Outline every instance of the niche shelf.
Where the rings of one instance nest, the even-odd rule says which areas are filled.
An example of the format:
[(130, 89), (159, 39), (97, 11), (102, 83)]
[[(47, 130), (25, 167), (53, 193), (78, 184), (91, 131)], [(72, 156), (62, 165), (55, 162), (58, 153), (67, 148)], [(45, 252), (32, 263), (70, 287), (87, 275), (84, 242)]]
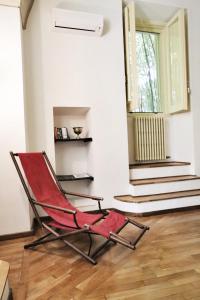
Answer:
[[(54, 124), (54, 128), (67, 128), (67, 138), (54, 137), (55, 147), (55, 158), (57, 179), (68, 189), (69, 189), (72, 184), (76, 184), (72, 182), (80, 182), (76, 187), (82, 192), (88, 192), (89, 185), (95, 178), (89, 173), (91, 173), (89, 161), (90, 161), (90, 144), (93, 140), (91, 136), (89, 131), (90, 125), (90, 107), (53, 107)], [(78, 139), (72, 128), (78, 126), (83, 127), (83, 131)], [(71, 189), (74, 189), (73, 185)]]
[(88, 142), (92, 142), (92, 138), (90, 137), (85, 137), (87, 138), (83, 138), (77, 139), (78, 138), (64, 139), (55, 139), (56, 144), (58, 142), (86, 142), (84, 143)]
[(57, 175), (57, 179), (60, 181), (75, 181), (84, 180), (88, 180), (93, 181), (94, 179), (94, 177), (90, 175), (81, 177), (77, 177), (73, 175)]

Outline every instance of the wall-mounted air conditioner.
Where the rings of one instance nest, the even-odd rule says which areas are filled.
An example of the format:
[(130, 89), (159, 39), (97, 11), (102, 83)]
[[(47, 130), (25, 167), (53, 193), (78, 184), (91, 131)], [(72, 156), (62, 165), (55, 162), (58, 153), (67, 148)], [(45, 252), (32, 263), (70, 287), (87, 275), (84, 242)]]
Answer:
[(66, 9), (54, 8), (53, 11), (53, 25), (55, 29), (60, 31), (60, 30), (73, 33), (78, 32), (86, 33), (96, 35), (101, 35), (103, 31), (103, 16), (95, 14), (77, 11), (67, 10)]

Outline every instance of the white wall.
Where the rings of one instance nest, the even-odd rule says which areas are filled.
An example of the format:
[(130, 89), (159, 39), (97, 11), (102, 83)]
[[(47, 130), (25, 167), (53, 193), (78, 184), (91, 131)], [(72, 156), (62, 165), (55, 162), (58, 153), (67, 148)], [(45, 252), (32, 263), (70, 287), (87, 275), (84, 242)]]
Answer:
[[(72, 0), (58, 1), (36, 0), (30, 16), (28, 28), (25, 32), (24, 39), (25, 43), (26, 69), (29, 130), (30, 135), (29, 150), (46, 150), (51, 160), (55, 162), (55, 149), (53, 137), (53, 106), (73, 106), (90, 107), (90, 131), (93, 141), (90, 146), (90, 154), (88, 160), (89, 167), (95, 179), (90, 185), (89, 192), (105, 197), (104, 206), (110, 207), (113, 195), (127, 193), (129, 180), (126, 111), (124, 75), (124, 65), (122, 19), (122, 13), (121, 0)], [(105, 19), (105, 29), (102, 37), (62, 33), (58, 33), (52, 30), (52, 10), (58, 3), (61, 7), (86, 11), (103, 15)], [(68, 155), (68, 164), (74, 160), (73, 155)], [(66, 156), (68, 154), (66, 145)]]
[(167, 153), (171, 158), (172, 159), (176, 161), (182, 161), (191, 162), (192, 170), (193, 174), (195, 172), (194, 169), (194, 144), (193, 119), (193, 115), (191, 112), (187, 113), (182, 113), (175, 115), (169, 116), (166, 120), (166, 129)]
[(1, 205), (0, 212), (0, 235), (21, 232), (30, 230), (30, 223), (28, 203), (24, 196), (21, 184), (19, 181), (17, 173), (8, 151), (25, 151), (25, 132), (24, 115), (23, 92), (22, 60), (21, 37), (21, 29), (19, 9), (4, 6), (0, 6), (0, 64), (1, 68), (0, 83), (0, 96), (1, 100), (0, 119), (1, 152), (0, 159), (0, 201)]

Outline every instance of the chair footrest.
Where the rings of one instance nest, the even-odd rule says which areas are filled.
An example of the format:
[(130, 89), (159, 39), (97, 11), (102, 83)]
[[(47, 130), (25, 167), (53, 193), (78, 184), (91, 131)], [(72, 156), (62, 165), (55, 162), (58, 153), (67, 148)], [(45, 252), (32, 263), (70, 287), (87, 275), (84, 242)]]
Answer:
[(110, 211), (108, 215), (101, 223), (93, 225), (90, 226), (90, 230), (95, 233), (99, 234), (107, 238), (109, 238), (111, 233), (116, 233), (120, 231), (124, 226), (127, 222), (127, 218), (121, 214), (114, 211)]

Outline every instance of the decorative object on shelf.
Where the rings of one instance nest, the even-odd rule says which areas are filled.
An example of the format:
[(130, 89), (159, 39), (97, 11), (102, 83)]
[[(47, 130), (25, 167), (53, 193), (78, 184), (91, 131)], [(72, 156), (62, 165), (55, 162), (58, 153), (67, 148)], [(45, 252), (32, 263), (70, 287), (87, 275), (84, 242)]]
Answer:
[(54, 127), (54, 136), (55, 140), (58, 139), (60, 140), (63, 139), (62, 133), (62, 129), (60, 128)]
[(69, 136), (68, 131), (66, 127), (62, 127), (60, 128), (54, 127), (54, 135), (55, 141), (58, 140), (68, 140), (69, 138)]
[(83, 129), (83, 127), (73, 127), (73, 130), (76, 135), (77, 135), (77, 139), (80, 139), (80, 134), (82, 133)]
[(56, 175), (58, 180), (61, 181), (73, 181), (84, 180), (88, 180), (93, 181), (94, 179), (94, 177), (87, 173), (83, 173), (81, 174), (65, 175)]
[(87, 173), (75, 173), (77, 174), (73, 174), (74, 178), (87, 178), (91, 176)]
[(63, 139), (68, 139), (68, 131), (66, 127), (62, 127), (61, 129), (62, 131), (62, 135)]

